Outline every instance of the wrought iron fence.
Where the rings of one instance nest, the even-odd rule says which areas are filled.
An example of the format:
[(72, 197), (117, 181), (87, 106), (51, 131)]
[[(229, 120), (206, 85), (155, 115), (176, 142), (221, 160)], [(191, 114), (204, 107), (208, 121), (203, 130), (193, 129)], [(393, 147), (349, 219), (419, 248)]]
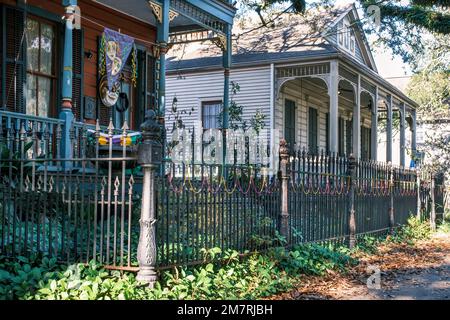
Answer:
[(202, 249), (208, 249), (218, 247), (223, 250), (234, 249), (239, 251), (264, 249), (272, 245), (275, 237), (278, 226), (277, 220), (280, 202), (280, 194), (279, 181), (276, 176), (268, 176), (260, 166), (226, 166), (202, 164), (178, 164), (168, 161), (163, 163), (165, 175), (158, 177), (157, 202), (157, 228), (158, 266), (163, 267), (188, 263), (202, 262), (203, 258)]
[[(14, 140), (6, 138), (1, 141), (2, 150), (0, 162), (0, 253), (9, 256), (29, 255), (35, 253), (46, 254), (67, 262), (87, 262), (93, 259), (110, 266), (131, 268), (137, 266), (136, 255), (137, 236), (139, 232), (139, 213), (135, 209), (140, 200), (139, 173), (136, 169), (136, 154), (137, 146), (129, 143), (131, 133), (124, 129), (117, 144), (113, 142), (114, 137), (112, 126), (107, 134), (108, 138), (105, 143), (100, 143), (102, 134), (99, 127), (95, 130), (89, 130), (84, 126), (72, 126), (70, 137), (73, 159), (64, 159), (58, 156), (59, 151), (53, 152), (44, 147), (51, 144), (55, 147), (51, 150), (61, 150), (62, 146), (61, 136), (41, 135), (39, 141), (35, 139), (29, 140), (29, 136), (36, 137), (41, 129), (40, 125), (30, 127), (31, 133), (25, 129), (25, 122), (21, 122), (21, 127)], [(43, 149), (36, 149), (35, 144), (44, 145)]]
[[(355, 209), (355, 235), (385, 232), (406, 222), (408, 216), (417, 212), (417, 172), (377, 162), (367, 161), (356, 162), (354, 172), (348, 158), (324, 154), (308, 154), (304, 150), (289, 155), (286, 148), (280, 152), (281, 165), (279, 174), (272, 174), (262, 165), (217, 165), (202, 163), (176, 163), (166, 158), (156, 171), (154, 195), (143, 193), (142, 170), (137, 161), (138, 146), (141, 142), (141, 134), (129, 132), (126, 125), (118, 136), (112, 124), (105, 133), (98, 126), (94, 129), (75, 125), (70, 137), (73, 159), (60, 158), (61, 138), (57, 135), (43, 134), (37, 139), (30, 139), (41, 133), (41, 126), (31, 126), (27, 132), (24, 121), (12, 140), (9, 135), (1, 135), (0, 184), (0, 254), (11, 256), (27, 255), (38, 253), (56, 257), (68, 263), (95, 260), (112, 268), (138, 270), (137, 250), (140, 233), (141, 204), (143, 199), (153, 197), (156, 201), (156, 263), (158, 268), (203, 262), (204, 249), (217, 247), (242, 251), (263, 250), (275, 245), (293, 245), (305, 242), (324, 241), (346, 241), (349, 237), (351, 204)], [(436, 198), (440, 197), (442, 188), (437, 188)], [(419, 194), (424, 198), (424, 187)], [(36, 149), (37, 143), (44, 147)]]

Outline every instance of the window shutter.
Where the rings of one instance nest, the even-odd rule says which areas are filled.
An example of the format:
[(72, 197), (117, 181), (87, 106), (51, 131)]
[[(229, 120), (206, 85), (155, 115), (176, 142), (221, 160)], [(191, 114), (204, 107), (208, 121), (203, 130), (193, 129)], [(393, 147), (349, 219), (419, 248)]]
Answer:
[(309, 139), (309, 149), (310, 153), (317, 153), (318, 149), (317, 136), (317, 125), (318, 127), (317, 120), (317, 110), (314, 108), (310, 107), (309, 110), (309, 135), (308, 133)]
[(371, 144), (370, 142), (371, 130), (372, 129), (361, 126), (361, 149), (362, 155), (361, 153), (362, 159), (366, 160), (370, 159), (371, 155)]
[(24, 12), (15, 8), (3, 7), (2, 10), (1, 32), (2, 42), (0, 46), (2, 58), (1, 69), (1, 101), (2, 107), (6, 107), (7, 111), (25, 113), (25, 107), (24, 88), (26, 84), (25, 67), (25, 58), (23, 42), (24, 42)]
[(151, 54), (147, 52), (146, 55), (146, 68), (145, 66), (146, 74), (146, 96), (145, 105), (147, 109), (151, 109), (155, 110), (157, 106), (157, 99), (158, 99), (155, 88), (156, 88), (155, 83), (156, 79), (155, 74), (155, 66), (156, 60)]
[(342, 156), (344, 155), (344, 150), (345, 144), (344, 146), (345, 133), (344, 131), (345, 127), (345, 123), (343, 118), (341, 117), (339, 117), (339, 129), (338, 127), (339, 133), (339, 155)]
[(145, 115), (145, 111), (149, 109), (155, 109), (155, 76), (154, 72), (155, 68), (155, 60), (151, 54), (147, 51), (139, 49), (137, 57), (138, 57), (138, 63), (137, 96), (137, 104), (135, 110), (134, 124), (134, 128), (138, 129), (144, 120)]
[(347, 155), (350, 155), (352, 152), (352, 131), (353, 133), (352, 125), (352, 121), (346, 121), (346, 151)]
[[(98, 104), (97, 117), (101, 126), (108, 126), (109, 122), (112, 117), (112, 112), (113, 108), (108, 107), (104, 105), (101, 101), (100, 97), (98, 100), (97, 98)], [(98, 48), (97, 52), (100, 52), (101, 36), (99, 36), (98, 39)], [(98, 56), (97, 65), (98, 70), (100, 69), (99, 62), (100, 60)], [(100, 83), (100, 75), (98, 71), (98, 84)]]
[(83, 65), (84, 57), (83, 30), (75, 29), (73, 31), (73, 94), (73, 108), (72, 108), (74, 115), (76, 121), (83, 121), (83, 116), (82, 112), (83, 108), (83, 75), (84, 63)]
[(293, 150), (294, 146), (296, 142), (295, 135), (295, 102), (291, 100), (286, 99), (285, 102), (285, 138), (288, 143), (291, 150)]

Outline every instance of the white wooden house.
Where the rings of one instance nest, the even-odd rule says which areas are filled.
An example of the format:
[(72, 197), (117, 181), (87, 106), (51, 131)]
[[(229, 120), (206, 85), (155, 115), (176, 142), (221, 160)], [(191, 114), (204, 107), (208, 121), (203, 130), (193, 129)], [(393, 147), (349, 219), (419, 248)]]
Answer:
[[(391, 161), (395, 152), (399, 154), (400, 164), (409, 165), (405, 160), (407, 130), (411, 130), (411, 150), (416, 150), (415, 129), (417, 104), (379, 75), (364, 32), (358, 23), (360, 19), (355, 5), (338, 7), (326, 12), (317, 12), (304, 16), (286, 14), (273, 28), (263, 28), (243, 33), (233, 44), (233, 65), (230, 79), (240, 85), (240, 91), (233, 99), (239, 104), (244, 106), (244, 119), (249, 120), (258, 109), (266, 115), (266, 128), (279, 129), (292, 148), (310, 151), (325, 150), (342, 154), (352, 153), (358, 158)], [(194, 49), (185, 47), (173, 49), (173, 57), (168, 60), (166, 105), (176, 101), (178, 112), (184, 109), (183, 122), (188, 127), (200, 120), (206, 128), (219, 125), (208, 120), (219, 112), (222, 100), (223, 80), (222, 59), (210, 45)], [(377, 158), (377, 147), (379, 139), (377, 127), (386, 125), (386, 151), (384, 159)], [(393, 123), (398, 123), (401, 139), (400, 147), (394, 151), (392, 141)], [(166, 119), (171, 119), (169, 105), (166, 109)], [(183, 59), (179, 60), (176, 55), (183, 51)], [(397, 115), (400, 121), (392, 121)]]

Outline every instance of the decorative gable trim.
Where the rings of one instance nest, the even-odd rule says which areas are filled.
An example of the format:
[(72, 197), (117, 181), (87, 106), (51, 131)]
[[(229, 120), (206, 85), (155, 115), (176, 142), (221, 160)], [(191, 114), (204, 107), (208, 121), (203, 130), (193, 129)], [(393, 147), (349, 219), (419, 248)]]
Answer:
[[(332, 44), (339, 50), (351, 55), (351, 56), (355, 56), (356, 46), (360, 48), (362, 58), (367, 66), (373, 70), (378, 73), (378, 71), (369, 45), (365, 34), (363, 30), (358, 23), (352, 24), (352, 21), (360, 21), (360, 18), (356, 8), (353, 4), (351, 7), (334, 20), (326, 30), (321, 34), (325, 39)], [(339, 33), (337, 33), (335, 29), (337, 28), (339, 23), (345, 19), (347, 17), (352, 25), (354, 32), (353, 31), (354, 36), (355, 46), (353, 50), (347, 49), (339, 43)], [(335, 38), (332, 36), (336, 34)]]

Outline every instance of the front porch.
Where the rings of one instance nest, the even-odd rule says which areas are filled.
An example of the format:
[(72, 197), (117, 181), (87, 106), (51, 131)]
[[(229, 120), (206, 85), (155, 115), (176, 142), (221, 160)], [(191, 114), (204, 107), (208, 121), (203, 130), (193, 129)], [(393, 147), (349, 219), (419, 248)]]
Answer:
[[(415, 103), (378, 76), (368, 74), (360, 68), (355, 68), (344, 61), (336, 59), (325, 61), (277, 66), (275, 74), (275, 103), (273, 118), (273, 127), (281, 130), (292, 149), (316, 153), (321, 151), (339, 154), (341, 156), (353, 154), (363, 160), (374, 160), (392, 162), (394, 153), (399, 153), (399, 165), (404, 167), (410, 165), (406, 161), (407, 155), (413, 160), (416, 148), (416, 128)], [(399, 150), (393, 150), (393, 132), (400, 131), (401, 145)], [(378, 155), (378, 145), (383, 135), (386, 142), (386, 152)], [(407, 135), (411, 137), (409, 147), (406, 143)]]
[[(188, 42), (208, 40), (218, 45), (224, 53), (223, 65), (224, 125), (228, 123), (229, 87), (229, 70), (231, 66), (231, 28), (235, 11), (229, 0), (198, 1), (184, 0), (134, 0), (125, 2), (112, 0), (87, 1), (83, 0), (54, 0), (44, 3), (34, 0), (21, 4), (6, 0), (0, 0), (0, 11), (7, 19), (0, 24), (1, 37), (8, 43), (8, 50), (2, 50), (0, 98), (0, 142), (11, 150), (19, 151), (21, 137), (27, 142), (34, 142), (35, 156), (68, 159), (82, 157), (85, 131), (99, 127), (103, 134), (122, 135), (124, 123), (127, 132), (138, 131), (148, 110), (155, 110), (160, 123), (164, 123), (165, 104), (165, 77), (166, 53), (173, 45)], [(101, 38), (106, 27), (134, 39), (136, 47), (136, 57), (129, 56), (119, 77), (117, 95), (121, 97), (118, 101), (129, 108), (117, 108), (117, 104), (107, 105), (102, 94), (105, 81), (101, 63), (102, 49)], [(40, 43), (50, 43), (45, 64), (34, 52), (42, 49)], [(50, 30), (45, 34), (40, 31), (46, 28)], [(52, 71), (47, 74), (43, 67)], [(62, 142), (56, 149), (57, 141)], [(48, 83), (48, 88), (42, 85)]]

